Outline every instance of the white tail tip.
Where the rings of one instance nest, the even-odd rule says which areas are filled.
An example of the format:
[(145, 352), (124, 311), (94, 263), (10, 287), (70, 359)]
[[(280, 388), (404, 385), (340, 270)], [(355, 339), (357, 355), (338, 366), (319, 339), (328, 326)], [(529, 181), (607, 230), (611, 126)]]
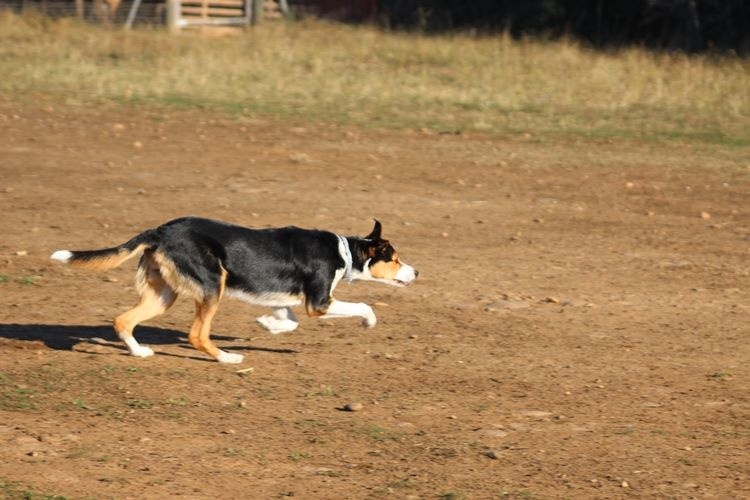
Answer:
[(57, 250), (49, 257), (53, 260), (59, 261), (65, 263), (69, 262), (72, 256), (72, 252), (65, 250)]

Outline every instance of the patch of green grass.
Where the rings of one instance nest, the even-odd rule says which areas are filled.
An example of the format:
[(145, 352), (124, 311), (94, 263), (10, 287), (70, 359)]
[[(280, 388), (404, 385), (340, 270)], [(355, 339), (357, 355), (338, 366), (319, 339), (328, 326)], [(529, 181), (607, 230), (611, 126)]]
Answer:
[(288, 455), (288, 458), (293, 461), (300, 461), (308, 457), (308, 455), (302, 452), (293, 452)]
[(400, 480), (394, 481), (388, 484), (388, 487), (392, 489), (411, 489), (415, 487), (414, 483), (411, 479), (407, 478)]
[(89, 405), (81, 398), (78, 398), (73, 401), (73, 406), (76, 408), (80, 410), (88, 411), (94, 409), (93, 407)]
[(135, 409), (149, 409), (154, 407), (154, 403), (146, 399), (129, 399), (126, 403), (128, 407)]
[(17, 387), (13, 388), (7, 389), (0, 393), (0, 409), (20, 411), (27, 410), (32, 410), (37, 408), (37, 403), (33, 401), (34, 395), (34, 391), (30, 389)]
[(328, 477), (342, 477), (346, 475), (343, 472), (331, 470), (322, 470), (315, 472), (316, 475)]
[(501, 492), (500, 497), (502, 498), (506, 498), (519, 499), (526, 500), (534, 498), (534, 493), (528, 490), (514, 490), (512, 491), (505, 491)]
[(92, 404), (87, 402), (82, 398), (75, 398), (70, 404), (79, 411), (87, 412), (94, 416), (111, 418), (117, 420), (121, 420), (125, 414), (122, 410), (113, 408), (113, 407), (107, 405), (101, 406)]
[(38, 282), (36, 281), (40, 278), (37, 276), (23, 276), (15, 279), (15, 282), (20, 284), (23, 285), (28, 285), (39, 286)]
[(718, 371), (706, 376), (710, 379), (717, 380), (724, 380), (730, 378), (731, 378), (732, 374), (728, 372), (722, 371)]
[(24, 486), (17, 482), (8, 482), (0, 480), (0, 497), (4, 500), (67, 500), (68, 497), (62, 495), (52, 494), (44, 494), (36, 492), (30, 488)]
[(322, 387), (320, 391), (309, 392), (304, 395), (307, 397), (314, 397), (318, 396), (327, 397), (338, 397), (338, 395), (334, 389), (330, 385), (326, 385), (328, 386)]
[(367, 436), (376, 441), (382, 442), (389, 441), (398, 441), (402, 439), (404, 435), (403, 431), (384, 428), (377, 425), (367, 425), (362, 430)]
[(94, 454), (94, 449), (90, 446), (83, 446), (71, 449), (64, 457), (72, 459), (87, 458), (91, 458)]
[(446, 492), (439, 495), (438, 498), (442, 500), (466, 500), (467, 496), (460, 492), (449, 491), (451, 492)]
[(184, 407), (188, 405), (189, 403), (188, 399), (184, 396), (180, 396), (180, 397), (168, 399), (167, 403), (174, 406)]
[(0, 284), (6, 283), (10, 281), (10, 277), (6, 275), (0, 275)]

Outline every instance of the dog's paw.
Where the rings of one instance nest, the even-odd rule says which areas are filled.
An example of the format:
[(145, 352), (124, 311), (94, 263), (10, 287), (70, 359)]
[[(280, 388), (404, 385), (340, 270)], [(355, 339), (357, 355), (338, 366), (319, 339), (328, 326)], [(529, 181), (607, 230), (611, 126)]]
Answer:
[(296, 329), (298, 325), (298, 322), (288, 319), (279, 319), (270, 315), (266, 315), (257, 318), (256, 321), (264, 328), (273, 334), (278, 334), (292, 331)]
[(219, 355), (216, 358), (218, 362), (222, 363), (231, 364), (237, 364), (243, 362), (244, 356), (240, 354), (226, 352), (224, 351), (219, 351)]
[(294, 330), (298, 327), (298, 323), (291, 320), (276, 320), (277, 322), (273, 327), (269, 329), (270, 333), (275, 334), (285, 333), (290, 332)]
[(154, 352), (150, 347), (138, 345), (131, 350), (130, 354), (134, 356), (143, 358), (148, 357), (154, 355)]
[(363, 326), (368, 328), (372, 328), (376, 325), (377, 321), (376, 317), (374, 313), (375, 312), (370, 311), (367, 315), (363, 317), (362, 324)]
[(256, 322), (260, 325), (267, 330), (271, 331), (273, 323), (277, 320), (277, 319), (270, 315), (266, 315), (256, 318)]

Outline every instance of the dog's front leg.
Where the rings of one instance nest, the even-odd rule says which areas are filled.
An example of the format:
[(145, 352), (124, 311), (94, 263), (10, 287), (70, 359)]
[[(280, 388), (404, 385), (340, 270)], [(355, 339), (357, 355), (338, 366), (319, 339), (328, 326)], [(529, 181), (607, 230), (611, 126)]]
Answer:
[(363, 325), (369, 327), (374, 327), (376, 324), (376, 317), (372, 309), (369, 305), (362, 303), (350, 303), (331, 299), (326, 312), (321, 318), (361, 317), (363, 320)]

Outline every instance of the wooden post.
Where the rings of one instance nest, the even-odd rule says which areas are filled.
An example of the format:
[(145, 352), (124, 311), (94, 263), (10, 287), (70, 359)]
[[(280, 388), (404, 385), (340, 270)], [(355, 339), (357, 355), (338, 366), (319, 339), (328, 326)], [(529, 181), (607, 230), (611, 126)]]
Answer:
[(125, 25), (125, 29), (132, 29), (133, 24), (142, 0), (134, 0), (133, 4), (131, 4), (131, 8), (128, 15)]
[(263, 0), (253, 0), (252, 19), (252, 24), (255, 25), (259, 24), (262, 20), (263, 14)]
[(181, 26), (180, 22), (181, 18), (181, 5), (180, 0), (166, 0), (167, 6), (167, 26), (169, 31), (173, 33), (179, 33)]
[(84, 17), (84, 4), (83, 0), (75, 0), (75, 5), (76, 17), (81, 21)]

